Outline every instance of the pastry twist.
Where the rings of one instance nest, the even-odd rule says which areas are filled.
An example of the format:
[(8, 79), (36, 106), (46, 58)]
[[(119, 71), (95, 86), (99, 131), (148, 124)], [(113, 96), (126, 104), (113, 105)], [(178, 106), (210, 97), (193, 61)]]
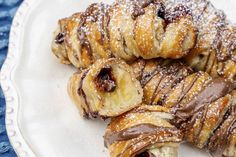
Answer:
[(80, 73), (75, 73), (71, 78), (68, 85), (68, 92), (71, 98), (77, 106), (82, 116), (89, 118), (96, 118), (98, 117), (105, 118), (117, 116), (134, 108), (138, 106), (142, 101), (143, 91), (139, 82), (135, 77), (136, 76), (132, 73), (132, 69), (124, 62), (120, 60), (112, 58), (107, 60), (99, 60), (93, 65)]
[(189, 65), (197, 70), (205, 71), (211, 75), (211, 76), (216, 77), (223, 76), (227, 78), (234, 79), (236, 78), (236, 26), (226, 19), (226, 15), (222, 11), (217, 9), (212, 5), (210, 1), (206, 0), (175, 0), (175, 2), (180, 4), (187, 5), (191, 9), (193, 17), (194, 24), (197, 28), (198, 34), (195, 47), (191, 51), (187, 56), (185, 60)]
[(158, 61), (154, 60), (148, 61), (140, 60), (133, 64), (135, 75), (139, 79), (144, 90), (144, 103), (152, 105), (160, 105), (171, 109), (171, 111), (175, 117), (172, 122), (175, 126), (183, 131), (185, 140), (193, 144), (199, 148), (206, 148), (212, 152), (220, 151), (220, 150), (224, 151), (224, 155), (228, 157), (236, 156), (236, 107), (235, 103), (236, 95), (236, 84), (228, 80), (221, 78), (212, 78), (207, 73), (201, 72), (194, 73), (182, 64), (180, 63), (173, 63), (166, 61)]
[(159, 106), (150, 106), (144, 105), (118, 117), (112, 119), (110, 124), (108, 126), (106, 132), (104, 136), (105, 144), (108, 148), (110, 152), (110, 157), (178, 157), (178, 149), (179, 145), (182, 140), (182, 136), (179, 130), (169, 123), (168, 120), (172, 119), (172, 116), (166, 108)]
[(88, 7), (85, 12), (75, 14), (68, 18), (59, 20), (58, 27), (54, 34), (55, 34), (52, 45), (52, 50), (62, 63), (70, 64), (71, 63), (76, 67), (87, 67), (99, 58), (109, 58), (113, 56), (123, 59), (128, 62), (140, 57), (147, 59), (160, 57), (176, 59), (182, 57), (188, 53), (190, 49), (194, 47), (196, 37), (195, 28), (193, 24), (191, 12), (187, 7), (182, 5), (173, 6), (165, 6), (165, 4), (157, 0), (145, 0), (141, 1), (125, 0), (118, 1), (111, 5), (107, 5), (100, 3), (93, 4)]

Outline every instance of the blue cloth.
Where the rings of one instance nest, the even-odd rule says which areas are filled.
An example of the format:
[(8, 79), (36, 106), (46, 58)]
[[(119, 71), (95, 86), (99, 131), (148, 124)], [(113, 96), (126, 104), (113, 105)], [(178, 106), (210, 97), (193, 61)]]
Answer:
[[(1, 68), (6, 56), (8, 48), (9, 34), (12, 20), (15, 14), (15, 13), (22, 1), (23, 0), (0, 0), (0, 66)], [(16, 155), (11, 145), (7, 136), (5, 125), (5, 99), (3, 95), (1, 88), (0, 90), (0, 157), (16, 157)]]

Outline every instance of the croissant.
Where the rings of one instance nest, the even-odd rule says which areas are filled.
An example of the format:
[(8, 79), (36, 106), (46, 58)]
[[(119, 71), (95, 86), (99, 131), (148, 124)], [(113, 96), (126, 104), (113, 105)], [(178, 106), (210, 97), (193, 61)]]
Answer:
[(107, 5), (102, 3), (96, 3), (89, 6), (85, 12), (77, 13), (68, 18), (59, 20), (58, 27), (54, 34), (52, 45), (52, 52), (58, 57), (62, 63), (68, 64), (72, 63), (75, 67), (82, 68), (86, 68), (98, 59), (104, 58), (106, 59), (114, 56), (130, 62), (140, 57), (147, 59), (155, 58), (159, 57), (176, 59), (184, 56), (188, 53), (190, 49), (194, 47), (196, 36), (196, 30), (193, 24), (192, 16), (190, 11), (186, 6), (182, 5), (174, 6), (175, 7), (166, 6), (161, 1), (153, 0), (134, 1), (132, 0), (123, 0), (115, 2), (111, 5)]
[(198, 33), (195, 47), (191, 51), (185, 58), (186, 63), (195, 69), (198, 70), (204, 71), (210, 74), (211, 76), (216, 77), (222, 76), (231, 79), (236, 79), (236, 41), (236, 26), (226, 19), (225, 15), (222, 11), (217, 9), (212, 5), (210, 1), (206, 0), (175, 0), (175, 2), (188, 6), (192, 12), (194, 24), (197, 27)]
[(172, 63), (171, 61), (155, 60), (146, 61), (140, 60), (132, 65), (137, 78), (139, 79), (144, 90), (144, 103), (151, 105), (160, 105), (170, 109), (172, 114), (174, 115), (174, 119), (172, 122), (175, 126), (183, 132), (185, 140), (193, 144), (199, 148), (206, 148), (214, 153), (214, 152), (222, 150), (225, 156), (230, 157), (236, 156), (236, 101), (235, 103), (236, 95), (236, 85), (235, 83), (223, 78), (213, 78), (206, 73), (202, 72), (193, 73), (189, 68), (180, 63)]
[(107, 60), (103, 59), (99, 60), (90, 67), (80, 73), (75, 73), (71, 78), (68, 84), (68, 92), (71, 98), (77, 106), (82, 116), (86, 118), (98, 118), (96, 117), (107, 118), (117, 116), (134, 108), (138, 106), (142, 101), (143, 91), (139, 82), (135, 77), (130, 66), (129, 66), (124, 62), (117, 59), (112, 58)]
[(110, 152), (110, 157), (178, 157), (178, 150), (180, 143), (182, 140), (182, 135), (180, 131), (168, 122), (168, 120), (172, 119), (172, 116), (166, 108), (159, 106), (151, 106), (143, 105), (129, 112), (118, 117), (112, 119), (106, 130), (104, 137), (105, 144), (108, 148)]

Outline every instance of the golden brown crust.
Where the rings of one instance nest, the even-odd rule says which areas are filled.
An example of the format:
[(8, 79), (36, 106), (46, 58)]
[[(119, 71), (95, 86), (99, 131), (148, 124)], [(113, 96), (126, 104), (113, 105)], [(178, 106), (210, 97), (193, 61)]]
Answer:
[[(140, 60), (133, 64), (135, 75), (139, 79), (144, 90), (144, 99), (145, 103), (155, 105), (161, 105), (170, 109), (174, 116), (174, 118), (172, 122), (175, 126), (183, 131), (185, 140), (200, 148), (207, 148), (213, 152), (221, 150), (221, 153), (225, 151), (225, 156), (231, 156), (226, 154), (234, 154), (235, 144), (235, 133), (234, 129), (236, 128), (235, 96), (236, 87), (235, 83), (229, 80), (221, 78), (216, 79), (211, 77), (207, 73), (201, 72), (194, 73), (188, 70), (188, 68), (182, 64), (169, 62), (166, 60), (150, 60), (148, 61)], [(181, 78), (177, 82), (172, 80), (178, 80), (177, 78)]]
[[(97, 4), (97, 3), (90, 5), (85, 12), (78, 13), (66, 19), (67, 22), (63, 25), (60, 22), (58, 27), (63, 28), (55, 32), (54, 41), (52, 45), (53, 51), (56, 55), (60, 54), (59, 58), (65, 63), (70, 62), (75, 66), (84, 68), (89, 66), (98, 59), (103, 58), (109, 58), (113, 56), (124, 59), (124, 60), (129, 62), (141, 57), (145, 59), (157, 58), (157, 57), (177, 59), (182, 57), (188, 53), (191, 48), (193, 48), (196, 38), (196, 34), (191, 14), (187, 8), (185, 9), (181, 6), (173, 6), (174, 10), (178, 15), (167, 13), (173, 11), (166, 9), (165, 3), (154, 1), (144, 0), (146, 1), (133, 1), (127, 0), (117, 2), (109, 6), (101, 3)], [(60, 33), (66, 39), (57, 43), (55, 39)]]
[(58, 23), (59, 27), (55, 30), (54, 35), (54, 37), (52, 43), (52, 51), (56, 57), (60, 60), (61, 63), (66, 64), (70, 64), (71, 62), (69, 61), (68, 54), (66, 48), (65, 42), (66, 26), (68, 22), (68, 18), (65, 18), (58, 21)]
[[(175, 86), (192, 73), (191, 69), (184, 65), (178, 61), (174, 62), (170, 60), (164, 60), (158, 59), (160, 60), (139, 60), (132, 64), (133, 69), (136, 74), (136, 76), (140, 81), (144, 91), (144, 102), (151, 105), (160, 105), (165, 104), (166, 101), (169, 101), (170, 96), (172, 101), (175, 100), (170, 93), (175, 87)], [(179, 93), (176, 93), (175, 96), (179, 96)], [(170, 101), (168, 104), (170, 105)]]
[(217, 77), (222, 76), (231, 79), (235, 79), (236, 75), (236, 68), (235, 57), (236, 47), (235, 43), (236, 35), (236, 26), (228, 21), (225, 15), (222, 11), (217, 9), (212, 5), (210, 1), (206, 0), (195, 0), (191, 1), (185, 0), (177, 0), (175, 1), (188, 6), (192, 10), (193, 14), (194, 24), (197, 28), (198, 32), (198, 35), (195, 46), (187, 56), (185, 60), (189, 65), (197, 70), (205, 71), (213, 77)]

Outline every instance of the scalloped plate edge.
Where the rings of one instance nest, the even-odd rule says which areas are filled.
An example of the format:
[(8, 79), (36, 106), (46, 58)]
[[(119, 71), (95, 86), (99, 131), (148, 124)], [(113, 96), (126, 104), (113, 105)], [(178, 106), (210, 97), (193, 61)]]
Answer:
[(24, 24), (24, 20), (27, 18), (27, 14), (30, 9), (37, 1), (35, 0), (24, 0), (18, 9), (13, 20), (11, 28), (10, 35), (8, 53), (5, 61), (2, 67), (0, 75), (0, 80), (2, 89), (5, 97), (6, 103), (6, 115), (5, 120), (7, 132), (10, 142), (16, 153), (18, 157), (36, 157), (35, 153), (33, 151), (27, 143), (23, 136), (22, 136), (20, 128), (18, 124), (18, 118), (17, 120), (20, 105), (19, 101), (19, 97), (17, 93), (17, 89), (12, 80), (12, 73), (17, 64), (19, 60), (21, 38), (22, 31), (23, 29), (22, 28)]

